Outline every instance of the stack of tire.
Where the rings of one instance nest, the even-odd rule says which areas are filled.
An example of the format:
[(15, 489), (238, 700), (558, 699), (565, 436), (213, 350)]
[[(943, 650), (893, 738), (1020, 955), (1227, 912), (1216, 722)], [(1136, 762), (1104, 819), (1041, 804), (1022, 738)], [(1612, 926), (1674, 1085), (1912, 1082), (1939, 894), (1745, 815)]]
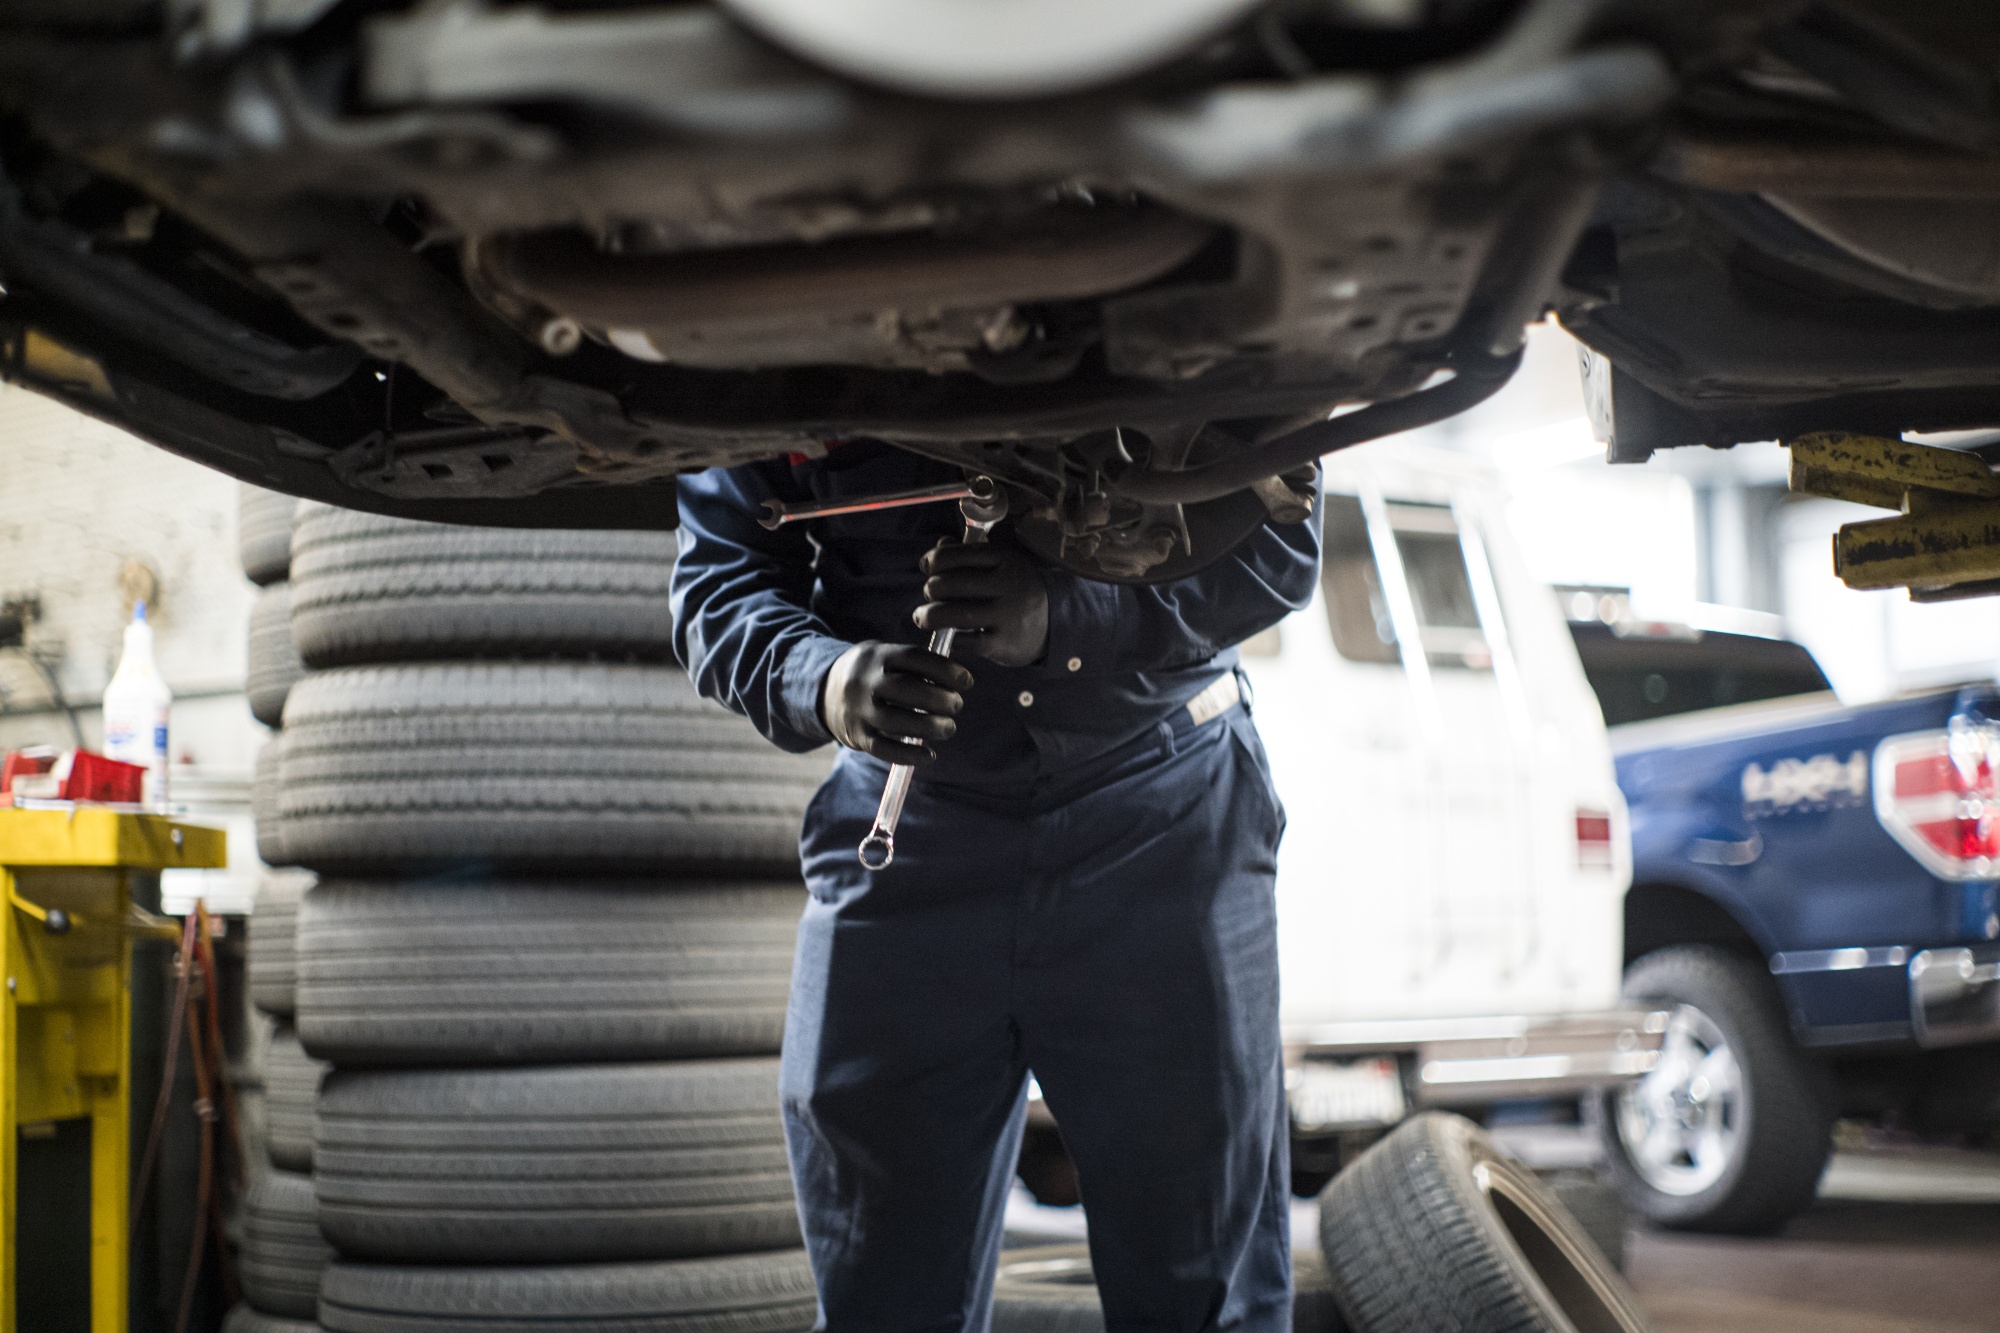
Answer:
[(671, 534), (479, 529), (395, 520), (304, 503), (293, 531), (290, 627), (307, 672), (285, 702), (277, 833), (286, 857), (320, 874), (299, 906), (296, 1017), (305, 1053), (333, 1064), (317, 1097), (312, 1174), (320, 1230), (340, 1254), (322, 1280), (317, 1319), (333, 1333), (433, 1333), (496, 1320), (514, 1333), (543, 1329), (771, 1333), (810, 1329), (817, 1309), (790, 1188), (777, 1095), (777, 1054), (802, 891), (795, 848), (800, 815), (827, 762), (779, 754), (738, 717), (699, 698), (670, 655)]
[[(255, 1023), (238, 1089), (251, 1179), (242, 1208), (237, 1268), (244, 1299), (225, 1322), (228, 1333), (310, 1333), (315, 1315), (321, 1273), (332, 1256), (319, 1231), (310, 1172), (313, 1104), (325, 1066), (307, 1058), (294, 1031), (297, 914), (310, 874), (274, 867), (261, 880), (249, 925), (247, 979)], [(238, 515), (243, 572), (259, 587), (251, 618), (246, 690), (254, 717), (277, 728), (287, 694), (304, 672), (291, 639), (289, 575), (293, 498), (245, 486)], [(259, 855), (272, 867), (286, 866), (274, 819), (280, 735), (271, 737), (260, 754), (252, 795), (258, 815)]]

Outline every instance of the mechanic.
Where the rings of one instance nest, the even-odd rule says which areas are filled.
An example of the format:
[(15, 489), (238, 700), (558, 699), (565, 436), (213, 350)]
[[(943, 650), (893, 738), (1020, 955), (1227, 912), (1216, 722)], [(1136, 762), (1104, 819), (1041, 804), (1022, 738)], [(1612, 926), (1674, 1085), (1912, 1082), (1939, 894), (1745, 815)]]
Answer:
[[(762, 504), (864, 496), (965, 480), (961, 469), (859, 440), (828, 452), (682, 477), (680, 549), (672, 590), (677, 650), (701, 692), (741, 713), (785, 750), (844, 746), (806, 813), (800, 846), (810, 896), (800, 930), (780, 1079), (790, 1158), (826, 1330), (984, 1330), (1032, 1070), (1073, 1158), (1087, 1205), (1093, 1268), (1109, 1330), (1290, 1330), (1288, 1125), (1279, 1041), (1274, 876), (1283, 821), (1233, 646), (1308, 603), (1317, 575), (1320, 521), (1264, 525), (1227, 556), (1197, 574), (1150, 588), (1078, 578), (1025, 552), (1003, 522), (988, 545), (962, 545), (959, 508), (933, 504), (764, 529)], [(857, 858), (892, 761), (920, 765), (888, 868), (868, 871)], [(975, 670), (920, 647), (928, 630), (958, 628), (955, 652), (983, 657)]]

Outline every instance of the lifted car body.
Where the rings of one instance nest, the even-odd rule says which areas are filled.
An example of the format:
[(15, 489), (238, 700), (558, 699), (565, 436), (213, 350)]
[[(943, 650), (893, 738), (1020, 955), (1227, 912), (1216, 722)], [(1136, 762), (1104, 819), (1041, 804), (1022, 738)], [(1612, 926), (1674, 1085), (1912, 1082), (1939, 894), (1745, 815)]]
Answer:
[(1613, 460), (1823, 429), (1894, 433), (2000, 423), (1999, 16), (1982, 0), (1162, 0), (625, 3), (567, 0), (504, 7), (468, 0), (0, 0), (0, 352), (6, 375), (253, 483), (358, 508), (450, 521), (557, 526), (672, 526), (674, 475), (874, 437), (996, 477), (1013, 490), (1022, 539), (1075, 571), (1124, 582), (1175, 578), (1217, 557), (1291, 495), (1277, 479), (1324, 452), (1448, 416), (1493, 392), (1517, 364), (1523, 325), (1552, 309), (1594, 351), (1586, 371)]

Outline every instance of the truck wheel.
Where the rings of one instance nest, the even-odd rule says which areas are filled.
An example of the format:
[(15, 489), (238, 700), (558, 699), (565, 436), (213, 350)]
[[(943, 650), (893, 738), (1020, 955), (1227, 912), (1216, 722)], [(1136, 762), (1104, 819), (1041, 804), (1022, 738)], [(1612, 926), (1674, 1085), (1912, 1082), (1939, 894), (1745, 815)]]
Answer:
[[(1002, 1253), (995, 1276), (992, 1333), (1102, 1333), (1105, 1326), (1087, 1244), (1026, 1247)], [(1294, 1310), (1293, 1333), (1344, 1333), (1345, 1329), (1320, 1257), (1308, 1251), (1293, 1254)]]
[(1775, 985), (1755, 964), (1710, 946), (1679, 946), (1647, 954), (1626, 971), (1626, 995), (1671, 1010), (1659, 1062), (1648, 1075), (1606, 1095), (1600, 1123), (1610, 1169), (1632, 1208), (1658, 1225), (1694, 1231), (1751, 1234), (1773, 1230), (1812, 1200), (1831, 1147), (1833, 1110), (1824, 1075), (1793, 1044)]
[(1069, 1207), (1081, 1204), (1081, 1194), (1077, 1171), (1056, 1128), (1030, 1123), (1025, 1129), (1015, 1174), (1037, 1203), (1051, 1207)]
[(1428, 1112), (1410, 1119), (1335, 1178), (1320, 1201), (1320, 1239), (1334, 1293), (1349, 1324), (1362, 1333), (1430, 1333), (1445, 1329), (1503, 1329), (1515, 1333), (1642, 1333), (1647, 1327), (1632, 1292), (1554, 1195), (1526, 1168), (1504, 1155), (1478, 1127), (1459, 1116)]

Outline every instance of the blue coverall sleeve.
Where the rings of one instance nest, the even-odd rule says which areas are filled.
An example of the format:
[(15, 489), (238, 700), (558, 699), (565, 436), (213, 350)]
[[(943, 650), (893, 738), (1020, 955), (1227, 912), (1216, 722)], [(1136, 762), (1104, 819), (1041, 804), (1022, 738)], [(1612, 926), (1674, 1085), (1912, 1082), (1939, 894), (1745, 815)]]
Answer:
[(789, 468), (776, 464), (732, 469), (713, 468), (681, 478), (678, 485), (681, 519), (679, 554), (670, 590), (676, 652), (699, 692), (746, 716), (768, 740), (788, 751), (802, 752), (832, 741), (819, 713), (819, 693), (828, 668), (851, 644), (837, 637), (811, 609), (815, 552), (802, 524), (768, 531), (757, 520), (766, 499), (800, 500), (810, 498), (789, 485)]
[(1219, 562), (1189, 577), (1155, 586), (1114, 585), (1083, 579), (1056, 569), (1043, 570), (1049, 594), (1050, 633), (1044, 662), (1086, 674), (1161, 670), (1197, 664), (1271, 626), (1310, 602), (1319, 571), (1321, 517), (1318, 505), (1304, 523), (1264, 525)]

